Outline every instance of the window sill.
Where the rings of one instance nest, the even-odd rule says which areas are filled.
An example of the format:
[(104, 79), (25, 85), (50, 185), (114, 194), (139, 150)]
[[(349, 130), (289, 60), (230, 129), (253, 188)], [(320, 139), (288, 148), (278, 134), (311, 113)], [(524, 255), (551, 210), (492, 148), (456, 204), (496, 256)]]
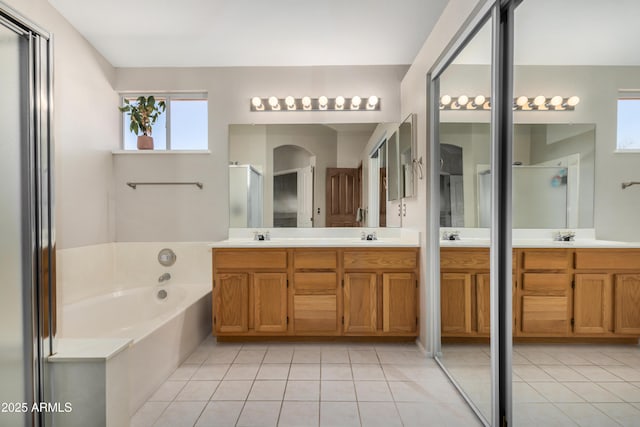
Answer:
[(156, 155), (193, 154), (211, 154), (211, 150), (113, 150), (112, 153), (114, 155), (121, 155), (125, 154), (128, 155)]
[(640, 154), (640, 149), (630, 149), (628, 150), (614, 150), (613, 154)]

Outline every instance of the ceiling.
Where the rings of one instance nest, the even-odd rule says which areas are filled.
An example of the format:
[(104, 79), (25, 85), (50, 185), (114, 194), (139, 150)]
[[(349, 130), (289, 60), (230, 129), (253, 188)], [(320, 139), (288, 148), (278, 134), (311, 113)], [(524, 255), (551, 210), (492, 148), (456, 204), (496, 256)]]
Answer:
[(119, 67), (274, 66), (368, 65), (410, 64), (428, 36), (444, 8), (448, 0), (174, 0), (48, 0), (112, 65)]

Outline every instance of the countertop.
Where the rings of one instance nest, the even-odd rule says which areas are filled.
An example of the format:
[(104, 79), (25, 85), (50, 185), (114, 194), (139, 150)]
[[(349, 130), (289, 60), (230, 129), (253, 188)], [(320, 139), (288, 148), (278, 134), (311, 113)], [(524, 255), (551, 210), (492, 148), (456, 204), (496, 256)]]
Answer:
[(377, 240), (362, 240), (358, 238), (319, 238), (273, 238), (270, 240), (257, 241), (252, 239), (229, 239), (209, 244), (210, 248), (266, 248), (311, 247), (356, 247), (360, 248), (393, 247), (419, 247), (419, 243), (418, 239), (389, 238), (380, 238)]
[[(512, 244), (514, 248), (630, 248), (640, 248), (640, 242), (629, 242), (611, 241), (592, 239), (577, 239), (573, 241), (566, 242), (562, 241), (555, 241), (548, 239), (514, 239)], [(460, 240), (440, 240), (440, 247), (490, 247), (490, 239), (474, 238), (464, 238)]]

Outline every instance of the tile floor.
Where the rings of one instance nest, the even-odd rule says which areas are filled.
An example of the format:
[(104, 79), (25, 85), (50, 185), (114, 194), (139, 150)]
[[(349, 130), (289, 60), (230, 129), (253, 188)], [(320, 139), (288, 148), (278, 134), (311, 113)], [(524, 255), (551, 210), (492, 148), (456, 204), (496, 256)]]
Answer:
[[(640, 426), (640, 346), (629, 345), (545, 344), (518, 344), (514, 344), (513, 365), (513, 404), (514, 426), (592, 426), (596, 427), (613, 426)], [(445, 366), (484, 415), (490, 412), (489, 398), (490, 386), (490, 351), (488, 345), (446, 344), (443, 348), (443, 358)]]
[(414, 344), (217, 344), (213, 338), (207, 338), (138, 411), (131, 419), (131, 427), (156, 426), (284, 426), (329, 426), (333, 427), (364, 426), (477, 426), (481, 424), (435, 362), (425, 357)]

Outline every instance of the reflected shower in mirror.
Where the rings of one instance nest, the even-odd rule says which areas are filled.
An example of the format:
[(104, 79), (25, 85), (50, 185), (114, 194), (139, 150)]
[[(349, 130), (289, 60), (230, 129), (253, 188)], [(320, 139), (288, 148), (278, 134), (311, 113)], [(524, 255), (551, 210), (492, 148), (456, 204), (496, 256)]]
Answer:
[[(513, 213), (513, 228), (593, 228), (594, 161), (595, 157), (595, 124), (525, 124), (519, 123), (514, 126)], [(490, 193), (491, 171), (489, 165), (490, 128), (488, 123), (440, 123), (441, 159), (440, 185), (441, 197), (441, 227), (490, 227)]]

